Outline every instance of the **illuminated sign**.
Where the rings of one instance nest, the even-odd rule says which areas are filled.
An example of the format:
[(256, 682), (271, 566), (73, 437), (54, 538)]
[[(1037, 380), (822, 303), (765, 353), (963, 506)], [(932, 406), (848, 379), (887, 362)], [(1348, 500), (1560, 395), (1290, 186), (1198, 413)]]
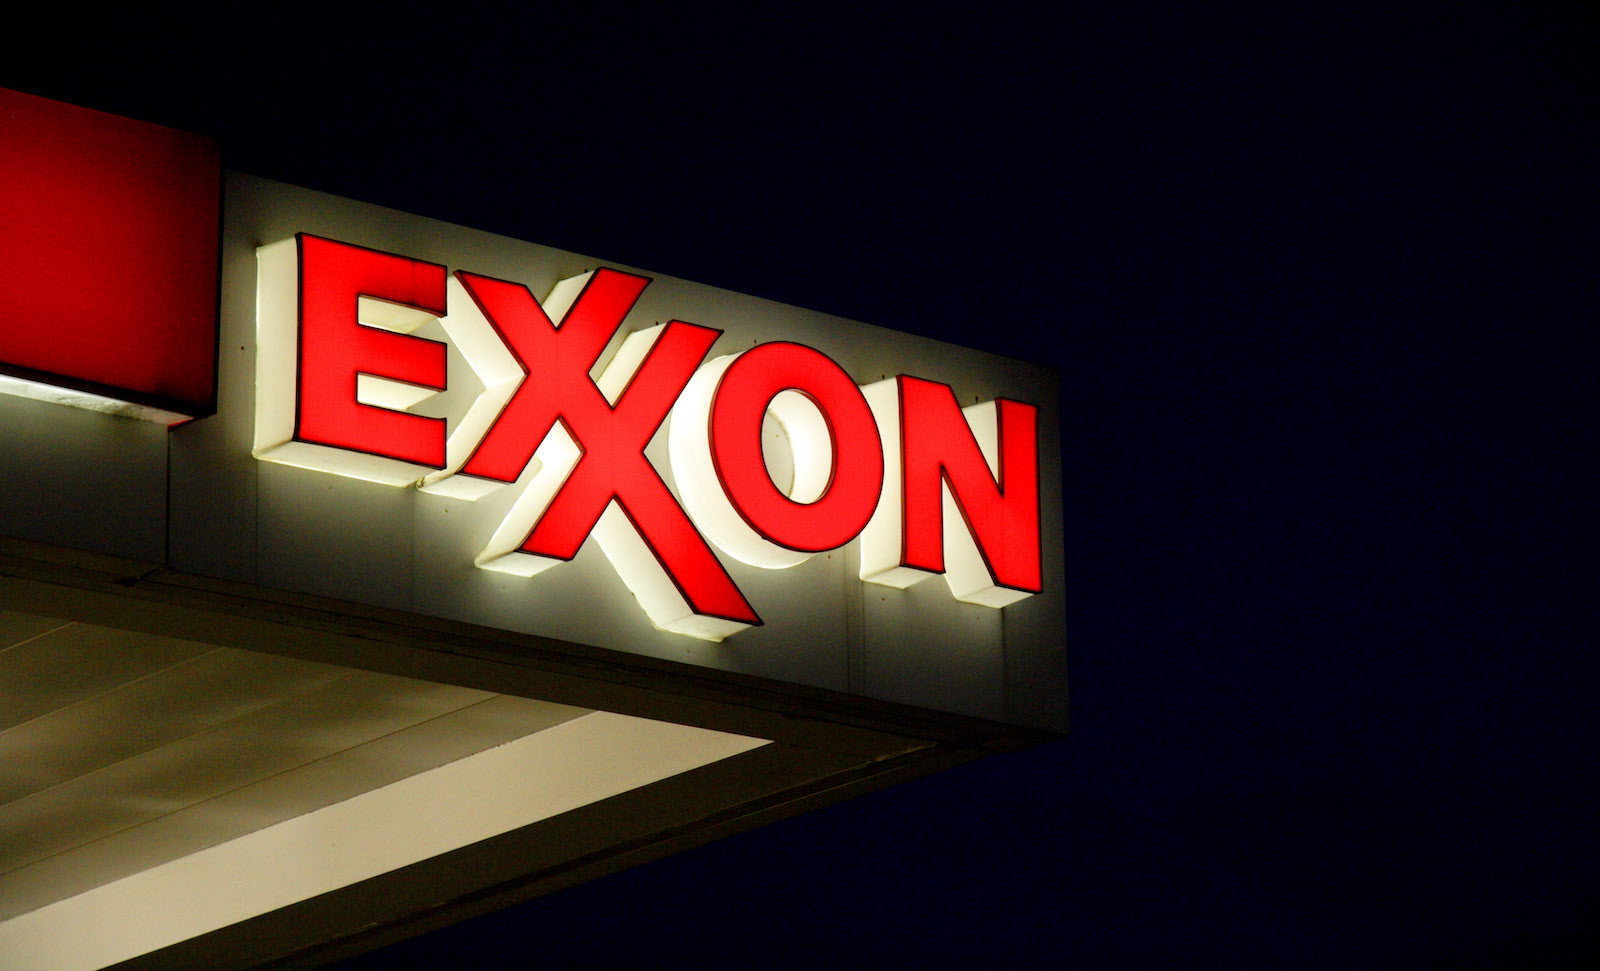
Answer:
[[(618, 269), (600, 268), (559, 283), (543, 302), (521, 284), (303, 233), (258, 250), (257, 458), (473, 501), (507, 488), (518, 492), (476, 565), (529, 577), (571, 560), (591, 535), (658, 629), (716, 641), (762, 621), (712, 549), (754, 566), (782, 570), (861, 538), (861, 580), (900, 588), (943, 574), (955, 599), (998, 608), (1042, 590), (1037, 408), (1004, 397), (962, 408), (947, 385), (903, 374), (862, 387), (822, 350), (778, 340), (706, 361), (721, 331), (678, 320), (628, 332), (608, 361), (603, 359), (650, 280)], [(461, 416), (427, 415), (425, 403), (448, 389), (447, 343), (414, 333), (431, 321), (455, 345), (484, 388)], [(776, 423), (791, 471), (779, 482), (763, 446), (763, 430)], [(645, 452), (663, 424), (668, 424), (668, 461), (677, 496)]]
[(0, 380), (0, 391), (173, 424), (215, 411), (221, 165), (215, 142), (197, 135), (0, 88)]

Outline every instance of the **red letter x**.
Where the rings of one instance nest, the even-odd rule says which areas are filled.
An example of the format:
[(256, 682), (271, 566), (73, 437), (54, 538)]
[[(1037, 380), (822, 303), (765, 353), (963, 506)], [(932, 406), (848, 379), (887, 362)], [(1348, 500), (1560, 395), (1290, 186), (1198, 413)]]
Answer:
[(525, 286), (459, 271), (455, 274), (528, 375), (460, 472), (503, 482), (515, 482), (559, 421), (581, 453), (563, 481), (529, 484), (543, 506), (517, 551), (555, 560), (571, 560), (614, 500), (694, 616), (733, 621), (729, 630), (688, 617), (683, 625), (652, 606), (652, 598), (639, 591), (602, 531), (601, 544), (659, 627), (724, 633), (761, 622), (644, 454), (645, 448), (720, 332), (675, 320), (664, 326), (613, 406), (589, 373), (649, 281), (645, 278), (604, 268), (595, 271), (559, 325), (554, 323)]

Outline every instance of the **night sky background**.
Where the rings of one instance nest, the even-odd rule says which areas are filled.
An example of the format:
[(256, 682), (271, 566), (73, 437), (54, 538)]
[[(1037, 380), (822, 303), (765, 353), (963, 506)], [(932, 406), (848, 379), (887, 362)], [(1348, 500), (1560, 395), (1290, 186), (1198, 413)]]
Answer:
[(1600, 968), (1600, 816), (1595, 799), (1597, 690), (1592, 378), (1596, 313), (1595, 7), (1530, 4), (1097, 4), (1091, 7), (746, 5), (742, 8), (393, 2), (362, 14), (297, 5), (213, 6), (206, 17), (58, 12), (0, 38), (0, 85), (216, 136), (229, 167), (767, 298), (1057, 366), (1061, 376), (1072, 734), (1064, 740), (933, 776), (597, 881), (336, 966), (342, 971), (405, 968)]

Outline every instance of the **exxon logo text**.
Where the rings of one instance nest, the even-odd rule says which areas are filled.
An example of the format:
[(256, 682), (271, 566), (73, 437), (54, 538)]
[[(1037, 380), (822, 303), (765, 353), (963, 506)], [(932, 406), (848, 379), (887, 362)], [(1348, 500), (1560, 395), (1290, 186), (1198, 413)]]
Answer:
[[(531, 577), (572, 559), (591, 535), (658, 628), (713, 641), (763, 622), (713, 550), (760, 568), (782, 570), (860, 538), (860, 578), (901, 588), (941, 573), (958, 600), (999, 608), (1041, 590), (1037, 407), (1003, 398), (962, 408), (950, 386), (904, 374), (862, 386), (824, 352), (781, 340), (705, 360), (721, 331), (677, 320), (627, 334), (602, 370), (597, 367), (650, 280), (606, 267), (560, 282), (542, 303), (522, 284), (302, 233), (259, 250), (257, 458), (475, 501), (500, 489), (519, 491), (476, 563), (481, 568)], [(447, 389), (447, 346), (412, 332), (436, 319), (484, 387), (451, 429), (445, 418), (417, 413), (419, 404)], [(787, 442), (788, 474), (775, 479), (761, 439), (774, 420)], [(668, 421), (667, 456), (676, 496), (645, 450)]]

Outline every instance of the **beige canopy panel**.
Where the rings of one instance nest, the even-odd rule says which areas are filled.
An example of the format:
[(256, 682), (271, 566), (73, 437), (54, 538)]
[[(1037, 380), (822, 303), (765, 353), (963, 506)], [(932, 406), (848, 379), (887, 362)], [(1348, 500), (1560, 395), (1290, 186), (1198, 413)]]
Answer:
[(689, 846), (1041, 737), (1020, 729), (809, 690), (779, 691), (750, 679), (683, 671), (441, 621), (178, 574), (144, 563), (10, 540), (0, 542), (0, 967), (11, 969), (313, 967)]

